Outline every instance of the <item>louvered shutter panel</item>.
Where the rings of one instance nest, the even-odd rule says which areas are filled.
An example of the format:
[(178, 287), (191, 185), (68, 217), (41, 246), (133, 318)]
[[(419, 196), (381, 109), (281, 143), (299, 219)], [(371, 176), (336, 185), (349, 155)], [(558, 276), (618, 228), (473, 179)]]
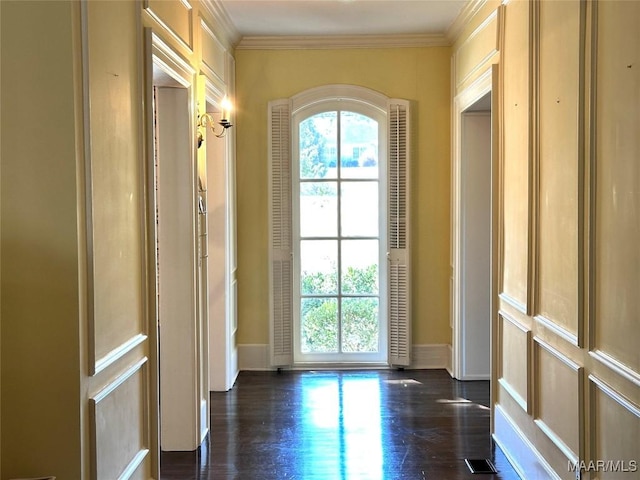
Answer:
[(411, 149), (410, 144), (410, 106), (408, 101), (391, 99), (388, 103), (389, 138), (388, 165), (388, 220), (389, 276), (388, 280), (389, 296), (389, 363), (395, 366), (410, 366), (411, 336), (409, 234), (409, 170)]
[(293, 348), (292, 282), (292, 229), (291, 225), (292, 213), (291, 182), (291, 127), (290, 122), (291, 108), (289, 99), (269, 102), (269, 146), (270, 168), (269, 182), (270, 204), (270, 335), (271, 366), (286, 366), (292, 364)]

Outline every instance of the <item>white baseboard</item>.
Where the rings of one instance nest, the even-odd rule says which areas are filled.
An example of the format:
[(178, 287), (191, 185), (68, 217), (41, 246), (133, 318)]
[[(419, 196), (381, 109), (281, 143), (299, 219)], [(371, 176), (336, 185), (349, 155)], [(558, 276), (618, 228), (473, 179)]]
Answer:
[(240, 344), (238, 347), (238, 365), (240, 371), (247, 370), (256, 371), (273, 370), (270, 364), (269, 353), (269, 344)]
[(501, 449), (520, 477), (526, 480), (561, 480), (532, 444), (503, 409), (497, 404), (494, 415), (495, 425), (494, 441)]
[(446, 369), (451, 377), (454, 378), (453, 371), (453, 352), (452, 345), (448, 344), (450, 345), (447, 345), (448, 349), (448, 356)]
[(423, 344), (421, 345), (413, 345), (412, 348), (411, 369), (447, 369), (451, 363), (451, 354), (449, 345), (445, 344)]
[[(446, 369), (451, 373), (451, 349), (450, 345), (444, 344), (428, 344), (424, 345), (412, 345), (412, 356), (411, 369)], [(270, 365), (269, 352), (269, 346), (266, 344), (240, 344), (238, 347), (238, 365), (240, 371), (246, 370), (261, 371), (275, 369)]]

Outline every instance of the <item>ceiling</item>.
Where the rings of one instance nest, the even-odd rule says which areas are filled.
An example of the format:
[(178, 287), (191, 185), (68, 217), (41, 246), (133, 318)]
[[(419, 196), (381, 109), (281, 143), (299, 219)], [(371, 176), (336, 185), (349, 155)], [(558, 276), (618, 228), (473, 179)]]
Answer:
[(240, 37), (279, 36), (340, 36), (363, 35), (444, 35), (455, 19), (469, 0), (276, 0), (219, 0)]

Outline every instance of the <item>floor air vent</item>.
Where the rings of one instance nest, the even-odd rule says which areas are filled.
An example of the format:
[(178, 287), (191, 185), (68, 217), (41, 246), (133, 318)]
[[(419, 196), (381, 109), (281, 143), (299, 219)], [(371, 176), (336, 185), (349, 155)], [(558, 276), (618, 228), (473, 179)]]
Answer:
[(465, 459), (465, 462), (469, 468), (472, 474), (490, 474), (497, 473), (495, 467), (492, 462), (488, 459)]

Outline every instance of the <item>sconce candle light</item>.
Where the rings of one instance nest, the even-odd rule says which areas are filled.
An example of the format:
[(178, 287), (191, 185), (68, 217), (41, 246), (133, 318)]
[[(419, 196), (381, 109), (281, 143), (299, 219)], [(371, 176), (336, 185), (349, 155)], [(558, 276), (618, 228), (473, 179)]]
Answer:
[[(231, 103), (227, 97), (225, 96), (221, 103), (221, 118), (217, 123), (212, 116), (215, 114), (207, 113), (199, 114), (196, 122), (197, 128), (197, 145), (199, 149), (204, 140), (204, 133), (202, 130), (209, 126), (209, 127), (214, 135), (219, 138), (223, 137), (226, 133), (227, 129), (233, 126), (229, 119), (230, 117)], [(216, 132), (216, 125), (220, 125), (223, 129)]]

